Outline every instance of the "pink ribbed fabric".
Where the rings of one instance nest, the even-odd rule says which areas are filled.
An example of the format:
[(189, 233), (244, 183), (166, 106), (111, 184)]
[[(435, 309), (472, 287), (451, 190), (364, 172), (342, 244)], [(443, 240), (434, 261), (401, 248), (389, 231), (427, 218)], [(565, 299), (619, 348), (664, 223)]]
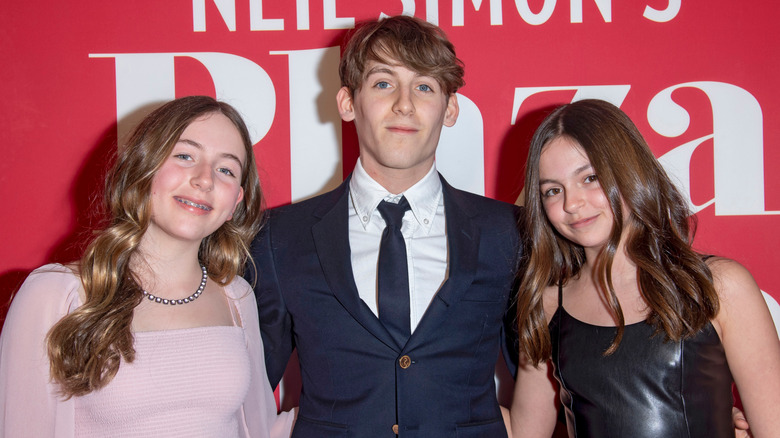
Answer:
[(83, 397), (64, 398), (50, 378), (45, 337), (52, 325), (79, 306), (80, 281), (67, 267), (52, 264), (41, 267), (29, 276), (13, 300), (0, 335), (0, 438), (78, 438), (82, 436), (117, 437), (190, 437), (289, 438), (295, 412), (276, 413), (276, 402), (265, 371), (263, 348), (254, 293), (246, 281), (237, 276), (223, 290), (237, 312), (234, 327), (216, 326), (135, 334), (136, 359), (132, 364), (122, 363), (116, 377), (102, 390)]
[(103, 389), (75, 399), (75, 436), (88, 438), (117, 437), (132, 437), (147, 438), (152, 436), (179, 437), (238, 437), (239, 413), (250, 381), (249, 360), (241, 328), (225, 326), (135, 333), (136, 360), (132, 363), (123, 363), (114, 379)]

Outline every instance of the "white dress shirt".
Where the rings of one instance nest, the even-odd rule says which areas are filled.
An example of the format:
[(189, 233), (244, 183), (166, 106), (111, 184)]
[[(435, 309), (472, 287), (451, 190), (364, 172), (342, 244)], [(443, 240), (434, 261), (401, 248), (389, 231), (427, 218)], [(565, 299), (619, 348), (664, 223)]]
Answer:
[(446, 225), (441, 181), (434, 165), (420, 181), (401, 194), (391, 194), (366, 173), (359, 158), (349, 185), (350, 195), (349, 218), (349, 239), (353, 272), (360, 297), (378, 317), (378, 296), (377, 273), (379, 249), (382, 234), (385, 228), (385, 222), (376, 207), (383, 200), (397, 203), (404, 195), (412, 208), (403, 217), (401, 231), (405, 239), (410, 289), (410, 319), (412, 333), (418, 325), (432, 299), (446, 279), (448, 263), (448, 252), (446, 234)]

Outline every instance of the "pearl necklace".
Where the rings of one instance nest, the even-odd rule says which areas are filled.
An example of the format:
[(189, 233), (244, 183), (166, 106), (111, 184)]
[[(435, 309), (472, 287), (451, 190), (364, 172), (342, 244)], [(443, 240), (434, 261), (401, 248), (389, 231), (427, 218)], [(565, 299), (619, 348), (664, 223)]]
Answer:
[(207, 283), (208, 277), (207, 270), (205, 266), (201, 264), (202, 275), (202, 279), (200, 284), (196, 291), (191, 295), (183, 299), (165, 299), (151, 294), (145, 290), (143, 290), (143, 295), (153, 302), (170, 305), (185, 304), (193, 301), (199, 297), (202, 293)]

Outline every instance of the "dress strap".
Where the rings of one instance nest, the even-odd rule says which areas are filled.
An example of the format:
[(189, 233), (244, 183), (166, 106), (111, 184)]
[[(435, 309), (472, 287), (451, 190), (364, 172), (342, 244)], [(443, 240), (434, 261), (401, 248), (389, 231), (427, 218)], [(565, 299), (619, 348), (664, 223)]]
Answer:
[(562, 306), (562, 282), (559, 281), (558, 286), (558, 308), (561, 308)]

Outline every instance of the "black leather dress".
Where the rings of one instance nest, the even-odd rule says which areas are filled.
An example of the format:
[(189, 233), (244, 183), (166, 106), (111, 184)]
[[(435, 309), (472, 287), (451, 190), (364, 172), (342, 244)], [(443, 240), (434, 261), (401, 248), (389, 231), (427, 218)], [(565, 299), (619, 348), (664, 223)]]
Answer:
[(626, 325), (623, 339), (616, 352), (609, 356), (602, 355), (611, 343), (617, 328), (590, 325), (574, 318), (564, 310), (559, 289), (559, 306), (549, 325), (553, 347), (552, 357), (556, 379), (560, 385), (560, 398), (565, 410), (569, 437), (622, 437), (641, 438), (696, 437), (707, 438), (734, 437), (731, 414), (733, 399), (731, 389), (732, 379), (722, 344), (712, 324), (708, 323), (700, 332), (689, 338), (676, 342), (669, 341), (663, 333), (653, 336), (653, 327), (645, 322)]

